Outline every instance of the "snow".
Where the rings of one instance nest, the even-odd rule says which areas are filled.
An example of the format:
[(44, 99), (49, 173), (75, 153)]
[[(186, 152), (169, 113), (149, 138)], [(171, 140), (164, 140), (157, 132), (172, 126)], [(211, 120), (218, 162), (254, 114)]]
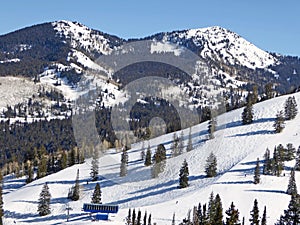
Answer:
[(200, 54), (203, 58), (219, 59), (220, 61), (224, 61), (232, 65), (240, 64), (251, 69), (260, 68), (267, 68), (268, 66), (276, 64), (278, 60), (270, 54), (260, 49), (237, 34), (218, 26), (213, 26), (215, 27), (211, 27), (196, 29), (192, 29), (185, 31), (174, 32), (169, 35), (171, 37), (164, 37), (167, 39), (178, 36), (181, 38), (192, 39), (196, 46), (202, 46), (204, 47)]
[(26, 100), (27, 100), (32, 97), (32, 95), (37, 93), (39, 88), (42, 85), (38, 84), (34, 84), (31, 80), (24, 78), (12, 77), (8, 76), (6, 77), (0, 77), (0, 94), (1, 98), (0, 103), (0, 111), (2, 111), (8, 106), (6, 105), (11, 105), (13, 102), (13, 105), (24, 102)]
[(0, 61), (0, 64), (8, 63), (15, 62), (13, 63), (18, 62), (21, 60), (17, 58), (13, 58), (15, 59), (9, 59), (2, 61)]
[(156, 53), (172, 53), (176, 56), (180, 56), (182, 49), (179, 47), (174, 45), (167, 42), (166, 43), (160, 42), (154, 42), (156, 43), (151, 43), (151, 48), (150, 50), (151, 54)]
[(112, 49), (109, 46), (109, 40), (107, 39), (102, 35), (96, 32), (96, 33), (91, 29), (79, 23), (70, 21), (60, 20), (62, 21), (57, 21), (52, 23), (52, 25), (57, 32), (58, 36), (63, 36), (71, 40), (71, 46), (74, 48), (81, 47), (79, 48), (84, 48), (85, 50), (90, 52), (95, 51), (102, 54), (106, 55), (110, 53)]
[[(207, 140), (207, 123), (200, 124), (191, 128), (195, 150), (181, 155), (175, 158), (168, 159), (164, 172), (155, 179), (151, 178), (150, 167), (143, 167), (143, 162), (139, 160), (141, 143), (134, 144), (129, 152), (128, 177), (119, 178), (119, 170), (120, 154), (113, 149), (106, 152), (100, 159), (100, 182), (102, 193), (102, 202), (108, 204), (117, 204), (121, 207), (119, 213), (109, 221), (100, 223), (114, 225), (123, 224), (129, 208), (135, 208), (152, 214), (153, 222), (157, 222), (159, 225), (170, 224), (174, 212), (178, 223), (185, 217), (188, 211), (194, 205), (207, 202), (210, 192), (219, 193), (221, 197), (224, 211), (229, 207), (232, 200), (247, 223), (254, 201), (257, 197), (261, 216), (264, 205), (267, 206), (268, 224), (273, 224), (287, 207), (290, 197), (285, 194), (289, 177), (289, 172), (285, 171), (286, 176), (277, 177), (261, 175), (261, 183), (256, 185), (252, 183), (255, 164), (257, 157), (263, 160), (263, 155), (267, 147), (272, 150), (275, 145), (291, 143), (297, 148), (300, 141), (300, 116), (298, 115), (294, 120), (286, 122), (286, 127), (280, 135), (273, 132), (273, 123), (277, 111), (282, 109), (284, 103), (288, 96), (284, 96), (254, 105), (255, 120), (253, 124), (242, 126), (240, 117), (242, 108), (222, 115), (218, 117), (218, 129), (213, 140)], [(89, 202), (96, 182), (86, 182), (89, 178), (91, 160), (87, 159), (84, 164), (72, 166), (64, 170), (33, 182), (20, 188), (21, 179), (13, 179), (7, 176), (4, 185), (4, 193), (5, 224), (13, 224), (13, 220), (20, 224), (64, 224), (66, 220), (66, 214), (65, 207), (68, 202), (66, 198), (69, 189), (74, 183), (77, 169), (80, 169), (80, 180), (82, 187), (82, 198), (76, 202), (69, 202), (71, 208), (69, 224), (86, 224), (89, 220), (87, 214), (81, 211), (82, 203)], [(36, 212), (38, 195), (46, 181), (52, 194), (51, 215), (44, 217), (39, 217)], [(212, 150), (217, 157), (220, 175), (215, 178), (205, 178), (204, 173), (205, 160)], [(190, 186), (185, 189), (178, 189), (178, 173), (184, 159), (188, 161), (190, 174)], [(170, 152), (170, 145), (174, 134), (167, 134), (145, 142), (146, 147), (149, 143), (153, 152), (158, 144), (164, 143), (168, 156)], [(189, 129), (183, 130), (186, 145)], [(299, 185), (300, 179), (300, 173), (296, 171), (296, 179)], [(295, 95), (296, 102), (300, 102), (300, 92)], [(292, 166), (294, 162), (290, 162), (287, 166)]]

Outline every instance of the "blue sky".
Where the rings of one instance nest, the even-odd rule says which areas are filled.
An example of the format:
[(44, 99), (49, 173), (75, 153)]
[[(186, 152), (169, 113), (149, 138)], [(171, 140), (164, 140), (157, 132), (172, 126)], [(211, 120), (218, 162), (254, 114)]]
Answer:
[(168, 31), (195, 28), (199, 28), (217, 25), (231, 30), (239, 34), (262, 49), (283, 54), (294, 55), (300, 56), (300, 1), (296, 0), (276, 1), (278, 0), (219, 0), (187, 0), (183, 1), (155, 0), (148, 1), (136, 0), (105, 1), (99, 0), (87, 0), (83, 1), (59, 0), (44, 1), (30, 0), (23, 1), (17, 0), (1, 1), (0, 14), (0, 34), (4, 34), (23, 27), (35, 24), (63, 19), (80, 22), (90, 27), (125, 38), (137, 37), (141, 37), (163, 31)]

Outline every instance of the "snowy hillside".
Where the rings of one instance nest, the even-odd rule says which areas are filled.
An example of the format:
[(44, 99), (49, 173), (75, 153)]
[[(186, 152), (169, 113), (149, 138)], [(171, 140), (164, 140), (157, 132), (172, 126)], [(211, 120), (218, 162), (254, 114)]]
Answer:
[[(207, 140), (207, 123), (200, 124), (192, 128), (194, 150), (174, 158), (168, 159), (165, 170), (155, 179), (151, 178), (151, 167), (145, 167), (140, 159), (141, 143), (134, 144), (129, 152), (129, 158), (128, 175), (123, 178), (119, 178), (120, 166), (120, 154), (113, 149), (109, 150), (100, 160), (100, 182), (102, 193), (102, 202), (108, 204), (117, 204), (121, 207), (119, 213), (109, 221), (98, 223), (116, 225), (123, 224), (129, 208), (135, 208), (152, 214), (152, 221), (160, 225), (171, 225), (172, 215), (176, 214), (177, 223), (186, 217), (188, 210), (199, 203), (206, 203), (211, 192), (220, 194), (225, 211), (233, 201), (248, 225), (250, 212), (253, 206), (253, 201), (257, 197), (261, 215), (264, 206), (267, 206), (268, 224), (273, 224), (287, 207), (290, 197), (285, 193), (289, 176), (289, 171), (285, 171), (286, 176), (279, 177), (269, 176), (261, 176), (262, 183), (253, 185), (253, 176), (255, 164), (257, 157), (262, 159), (266, 148), (273, 149), (274, 145), (291, 143), (297, 148), (300, 142), (300, 114), (293, 120), (286, 123), (286, 127), (282, 133), (274, 135), (273, 128), (274, 119), (277, 112), (282, 109), (287, 96), (283, 96), (278, 98), (256, 104), (254, 108), (254, 123), (250, 125), (241, 125), (241, 109), (224, 114), (218, 117), (218, 129), (213, 140)], [(23, 186), (24, 179), (14, 179), (6, 176), (4, 186), (4, 193), (5, 224), (35, 224), (64, 224), (66, 220), (67, 192), (74, 183), (77, 169), (80, 169), (80, 182), (82, 186), (82, 195), (79, 201), (69, 203), (72, 209), (70, 222), (67, 224), (84, 224), (89, 223), (89, 215), (80, 210), (84, 202), (89, 202), (96, 182), (88, 182), (91, 165), (89, 158), (84, 164), (76, 165)], [(51, 206), (51, 216), (39, 217), (37, 213), (37, 201), (42, 185), (47, 182), (52, 195)], [(220, 175), (215, 178), (205, 178), (204, 168), (206, 157), (213, 151), (217, 157)], [(188, 161), (190, 174), (190, 187), (183, 189), (178, 189), (178, 178), (179, 170), (184, 159)], [(153, 152), (157, 145), (163, 143), (169, 156), (173, 134), (167, 134), (149, 141)], [(294, 94), (298, 103), (300, 102), (300, 93)], [(189, 131), (188, 129), (183, 132), (186, 142)], [(300, 179), (300, 174), (296, 171), (296, 178), (299, 185)], [(293, 162), (287, 165), (292, 166)], [(149, 145), (145, 141), (145, 146)]]
[(268, 53), (260, 49), (237, 34), (221, 27), (216, 26), (212, 27), (196, 29), (192, 29), (184, 31), (176, 31), (168, 33), (164, 33), (162, 40), (165, 41), (169, 41), (181, 44), (185, 42), (190, 39), (196, 46), (201, 48), (200, 55), (201, 57), (215, 61), (219, 61), (229, 65), (238, 65), (247, 67), (251, 69), (260, 68), (267, 68), (268, 66), (276, 64), (278, 61), (275, 57)]

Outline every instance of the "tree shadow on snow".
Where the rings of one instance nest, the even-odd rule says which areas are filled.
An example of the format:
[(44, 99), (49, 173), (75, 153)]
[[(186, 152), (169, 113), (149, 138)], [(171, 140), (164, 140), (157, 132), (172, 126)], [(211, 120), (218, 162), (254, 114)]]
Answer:
[(248, 192), (258, 192), (273, 193), (286, 194), (286, 192), (281, 190), (259, 190), (251, 189), (249, 190), (245, 190)]

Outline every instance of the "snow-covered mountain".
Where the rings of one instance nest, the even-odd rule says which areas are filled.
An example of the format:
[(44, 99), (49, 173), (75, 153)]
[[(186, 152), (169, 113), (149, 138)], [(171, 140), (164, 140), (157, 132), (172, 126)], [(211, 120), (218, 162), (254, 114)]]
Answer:
[[(168, 158), (165, 170), (156, 178), (151, 178), (151, 167), (145, 167), (144, 162), (140, 160), (142, 143), (134, 144), (129, 152), (128, 174), (125, 178), (119, 177), (121, 155), (114, 149), (110, 149), (99, 160), (100, 165), (99, 174), (102, 193), (102, 202), (106, 204), (119, 204), (120, 210), (117, 215), (110, 217), (110, 221), (104, 221), (100, 224), (123, 225), (129, 208), (148, 212), (152, 214), (152, 221), (160, 225), (170, 225), (174, 212), (176, 216), (176, 225), (186, 217), (189, 209), (200, 202), (206, 203), (211, 192), (220, 194), (224, 211), (229, 208), (232, 201), (239, 210), (241, 220), (244, 216), (247, 225), (254, 202), (257, 198), (261, 217), (264, 205), (267, 207), (267, 225), (274, 224), (286, 208), (291, 197), (285, 193), (290, 173), (290, 167), (294, 166), (294, 161), (287, 162), (283, 177), (261, 175), (261, 183), (254, 185), (253, 180), (254, 168), (258, 157), (262, 160), (266, 148), (273, 149), (274, 145), (291, 143), (297, 148), (300, 140), (299, 115), (293, 120), (286, 122), (286, 126), (283, 132), (279, 134), (273, 133), (273, 125), (276, 113), (283, 108), (284, 102), (290, 96), (283, 96), (254, 105), (254, 123), (249, 125), (242, 125), (240, 117), (242, 108), (222, 115), (217, 118), (219, 127), (215, 134), (215, 138), (207, 141), (207, 123), (200, 124), (191, 128), (194, 148), (191, 152), (186, 152), (175, 158)], [(66, 220), (66, 206), (71, 207), (69, 224), (85, 224), (90, 222), (89, 215), (81, 210), (84, 203), (90, 201), (96, 182), (87, 182), (90, 178), (91, 160), (87, 159), (84, 164), (76, 165), (23, 186), (25, 178), (14, 179), (12, 175), (5, 177), (4, 188), (4, 207), (5, 211), (4, 224), (64, 224)], [(47, 182), (52, 196), (50, 215), (43, 217), (37, 215), (37, 202), (42, 186)], [(215, 178), (205, 178), (204, 170), (206, 158), (213, 151), (217, 157), (219, 175)], [(80, 172), (80, 182), (82, 188), (80, 201), (70, 202), (66, 198), (70, 187), (74, 184), (77, 168)], [(182, 189), (178, 189), (178, 176), (180, 168), (185, 158), (188, 162), (189, 168), (189, 187)], [(144, 146), (150, 145), (153, 153), (158, 144), (164, 144), (169, 155), (173, 134), (167, 134), (148, 141)], [(186, 146), (188, 137), (189, 129), (183, 130)], [(300, 173), (296, 171), (296, 179), (298, 185), (300, 181)], [(295, 97), (297, 102), (300, 102), (300, 94), (296, 92)]]
[[(169, 41), (180, 45), (184, 44), (187, 40), (191, 40), (194, 45), (200, 49), (199, 54), (202, 58), (209, 60), (218, 61), (228, 65), (235, 66), (237, 65), (244, 66), (251, 69), (262, 68), (267, 68), (272, 65), (274, 65), (279, 61), (276, 57), (260, 49), (254, 45), (237, 34), (231, 31), (217, 26), (205, 28), (197, 29), (193, 29), (182, 31), (176, 31), (167, 33), (163, 33), (159, 35), (159, 40), (165, 41)], [(154, 39), (158, 36), (154, 35)], [(185, 47), (189, 47), (187, 43)]]

